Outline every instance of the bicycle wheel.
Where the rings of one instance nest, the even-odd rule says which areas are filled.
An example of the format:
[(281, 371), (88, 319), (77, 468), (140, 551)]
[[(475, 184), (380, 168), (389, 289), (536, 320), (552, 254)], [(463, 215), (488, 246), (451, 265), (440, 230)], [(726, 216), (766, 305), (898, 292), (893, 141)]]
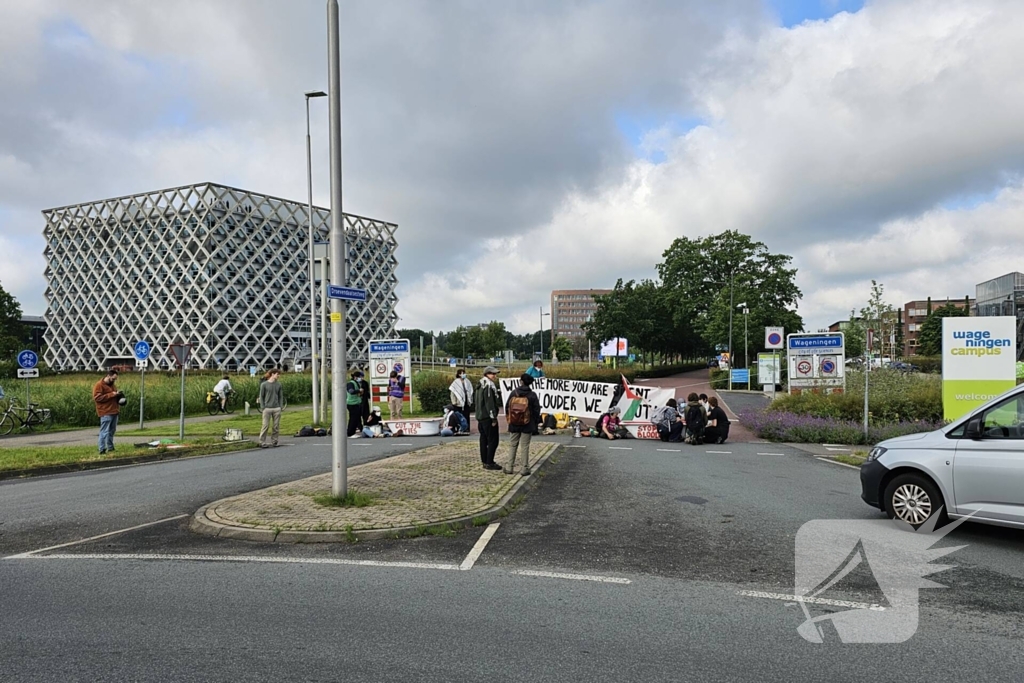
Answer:
[(225, 403), (224, 412), (229, 414), (234, 412), (235, 408), (234, 401), (235, 403), (235, 396), (233, 392), (227, 396)]
[(219, 396), (215, 395), (207, 402), (208, 411), (210, 415), (216, 415), (220, 410), (220, 401)]
[(15, 426), (15, 421), (13, 416), (8, 413), (7, 412), (0, 421), (0, 435), (7, 435), (11, 433)]
[(40, 412), (41, 421), (40, 422), (40, 428), (45, 431), (51, 429), (53, 425), (53, 420), (52, 411), (49, 409), (42, 409)]

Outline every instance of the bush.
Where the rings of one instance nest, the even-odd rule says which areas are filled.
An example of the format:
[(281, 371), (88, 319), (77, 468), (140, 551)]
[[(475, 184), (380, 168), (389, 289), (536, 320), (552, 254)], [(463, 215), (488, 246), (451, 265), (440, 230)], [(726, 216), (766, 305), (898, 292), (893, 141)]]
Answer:
[(765, 411), (751, 412), (740, 415), (741, 422), (761, 438), (777, 442), (812, 443), (832, 443), (862, 445), (872, 445), (886, 439), (913, 433), (933, 431), (943, 426), (945, 422), (924, 420), (876, 424), (870, 424), (866, 438), (862, 424), (856, 421), (830, 417), (818, 417), (771, 409)]
[(942, 370), (942, 356), (914, 356), (905, 360), (919, 368), (920, 372), (930, 374), (941, 374)]
[[(871, 370), (869, 377), (869, 412), (874, 420), (880, 423), (895, 423), (921, 420), (934, 422), (943, 420), (941, 381), (939, 377), (918, 375), (885, 369)], [(817, 417), (858, 421), (863, 419), (864, 387), (864, 372), (848, 370), (846, 392), (827, 395), (807, 393), (783, 396), (773, 403), (770, 410)]]
[(450, 396), (449, 387), (454, 378), (454, 373), (451, 374), (430, 370), (417, 372), (413, 375), (412, 382), (413, 390), (418, 399), (421, 410), (427, 413), (443, 413), (444, 407), (450, 403)]

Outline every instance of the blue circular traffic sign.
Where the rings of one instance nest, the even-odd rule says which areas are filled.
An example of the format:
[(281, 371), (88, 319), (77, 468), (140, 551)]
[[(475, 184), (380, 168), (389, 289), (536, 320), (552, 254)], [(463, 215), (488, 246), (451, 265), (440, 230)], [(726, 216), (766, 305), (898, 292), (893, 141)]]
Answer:
[(137, 360), (142, 361), (147, 360), (151, 352), (150, 344), (146, 341), (140, 340), (134, 345), (134, 354)]
[(821, 367), (823, 374), (833, 374), (836, 370), (836, 365), (833, 360), (827, 359), (822, 362)]
[(404, 368), (402, 363), (395, 363), (393, 367), (394, 371), (400, 374), (402, 373)]
[(782, 338), (780, 334), (776, 332), (771, 332), (768, 337), (768, 341), (771, 346), (776, 346), (780, 344), (782, 340)]
[(30, 350), (22, 350), (17, 356), (17, 361), (20, 368), (27, 369), (35, 368), (38, 362), (38, 357), (36, 353)]

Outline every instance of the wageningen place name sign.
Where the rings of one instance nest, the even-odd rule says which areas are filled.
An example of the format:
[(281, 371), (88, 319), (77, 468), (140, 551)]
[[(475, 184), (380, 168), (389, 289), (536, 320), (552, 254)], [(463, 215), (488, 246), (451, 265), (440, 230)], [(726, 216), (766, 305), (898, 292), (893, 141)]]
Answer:
[(409, 342), (397, 342), (393, 343), (370, 343), (370, 353), (375, 354), (400, 353), (408, 353), (410, 350), (410, 346)]
[(792, 349), (810, 348), (823, 349), (838, 349), (844, 346), (842, 337), (822, 336), (820, 337), (791, 337), (789, 341)]

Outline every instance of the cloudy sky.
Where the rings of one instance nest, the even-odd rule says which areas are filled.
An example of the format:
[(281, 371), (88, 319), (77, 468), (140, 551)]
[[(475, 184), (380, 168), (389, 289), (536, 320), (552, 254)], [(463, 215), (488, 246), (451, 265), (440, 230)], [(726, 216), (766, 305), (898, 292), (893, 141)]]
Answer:
[[(399, 223), (400, 326), (440, 330), (498, 318), (516, 332), (533, 331), (553, 288), (609, 287), (618, 278), (654, 277), (654, 266), (673, 238), (739, 229), (796, 258), (804, 298), (799, 306), (809, 330), (826, 325), (865, 303), (871, 278), (885, 283), (893, 305), (919, 297), (963, 297), (981, 280), (1024, 268), (1024, 3), (1012, 0), (770, 0), (573, 2), (342, 1), (344, 209)], [(209, 180), (299, 200), (306, 196), (303, 91), (326, 87), (325, 1), (307, 0), (0, 0), (0, 281), (31, 315), (45, 312), (41, 208)], [(313, 102), (315, 201), (328, 203), (326, 103)]]

